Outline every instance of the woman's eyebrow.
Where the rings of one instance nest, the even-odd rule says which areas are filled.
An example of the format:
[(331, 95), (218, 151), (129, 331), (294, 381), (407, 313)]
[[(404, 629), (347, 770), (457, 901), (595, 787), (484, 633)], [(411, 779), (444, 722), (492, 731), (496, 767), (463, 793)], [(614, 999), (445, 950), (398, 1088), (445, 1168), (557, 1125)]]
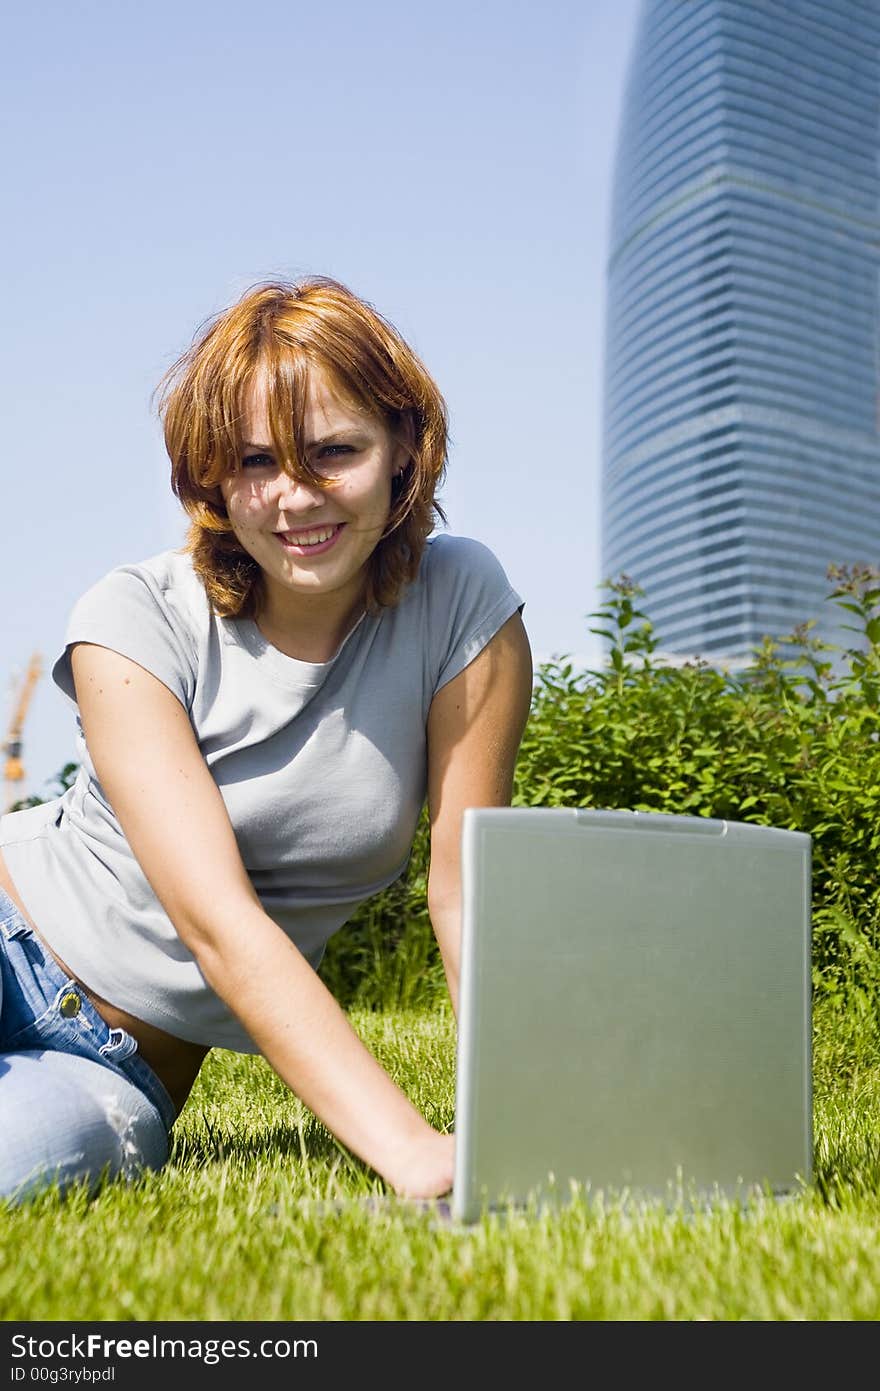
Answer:
[[(357, 429), (341, 427), (340, 429), (329, 431), (325, 434), (305, 441), (306, 450), (318, 449), (328, 444), (343, 442), (357, 438), (358, 434)], [(242, 449), (253, 449), (271, 453), (275, 447), (272, 442), (246, 440), (242, 442)]]
[(306, 441), (307, 449), (319, 448), (325, 445), (357, 438), (358, 433), (357, 429), (343, 427), (328, 432), (324, 435)]

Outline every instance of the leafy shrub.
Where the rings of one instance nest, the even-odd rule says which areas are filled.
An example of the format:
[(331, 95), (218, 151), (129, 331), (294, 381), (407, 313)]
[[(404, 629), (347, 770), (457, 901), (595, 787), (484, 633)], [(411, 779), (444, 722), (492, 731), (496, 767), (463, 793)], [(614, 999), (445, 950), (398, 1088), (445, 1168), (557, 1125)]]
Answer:
[[(840, 605), (852, 619), (853, 645), (836, 649), (814, 637), (809, 623), (777, 642), (768, 638), (740, 671), (724, 671), (701, 660), (673, 666), (659, 658), (652, 624), (638, 604), (642, 591), (625, 576), (602, 587), (609, 592), (590, 627), (608, 643), (608, 663), (600, 670), (578, 671), (565, 658), (542, 664), (537, 670), (531, 717), (517, 759), (514, 805), (576, 806), (699, 815), (801, 830), (812, 836), (813, 988), (864, 1010), (873, 1008), (880, 981), (880, 574), (871, 567), (831, 568), (829, 601)], [(406, 983), (410, 1003), (442, 989), (442, 972), (424, 905), (428, 840), (423, 822), (406, 875), (362, 910), (330, 944), (323, 971), (340, 996), (371, 1004), (379, 985), (394, 984), (384, 953), (418, 963), (418, 976)], [(360, 971), (363, 965), (384, 964), (373, 985)]]

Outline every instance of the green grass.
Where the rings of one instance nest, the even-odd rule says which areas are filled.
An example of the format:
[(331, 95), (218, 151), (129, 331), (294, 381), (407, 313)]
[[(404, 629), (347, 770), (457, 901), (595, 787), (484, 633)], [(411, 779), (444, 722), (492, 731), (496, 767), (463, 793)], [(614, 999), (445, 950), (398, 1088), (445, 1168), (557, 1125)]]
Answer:
[[(826, 1007), (815, 1017), (815, 1183), (804, 1194), (784, 1203), (759, 1200), (744, 1209), (729, 1202), (696, 1214), (579, 1195), (559, 1210), (486, 1217), (472, 1228), (441, 1227), (430, 1215), (393, 1200), (372, 1206), (382, 1187), (371, 1173), (346, 1155), (259, 1058), (212, 1053), (178, 1125), (171, 1164), (133, 1185), (110, 1184), (96, 1196), (45, 1194), (26, 1206), (0, 1208), (0, 1318), (10, 1320), (296, 1320), (876, 1320), (880, 1315), (880, 1038), (873, 1017), (836, 1014)], [(442, 1127), (453, 1124), (454, 1028), (448, 1007), (430, 1011), (353, 1013), (355, 1027), (422, 1109)]]

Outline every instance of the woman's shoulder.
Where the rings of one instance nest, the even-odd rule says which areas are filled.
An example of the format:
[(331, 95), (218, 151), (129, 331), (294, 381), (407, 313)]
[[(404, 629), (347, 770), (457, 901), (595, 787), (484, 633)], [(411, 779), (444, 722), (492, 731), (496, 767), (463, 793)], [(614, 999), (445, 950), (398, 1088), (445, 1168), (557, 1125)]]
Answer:
[(423, 601), (418, 607), (424, 641), (428, 648), (431, 665), (431, 689), (436, 690), (472, 660), (511, 615), (523, 606), (523, 600), (514, 588), (501, 561), (487, 544), (472, 537), (440, 532), (427, 543), (419, 576)]
[(103, 604), (140, 606), (146, 604), (163, 609), (170, 609), (195, 619), (208, 613), (208, 603), (204, 588), (193, 567), (191, 558), (185, 551), (168, 549), (141, 560), (118, 564), (96, 581), (80, 598), (77, 607), (92, 609)]
[(73, 698), (74, 692), (69, 650), (78, 642), (94, 643), (122, 654), (152, 672), (184, 699), (192, 695), (199, 652), (203, 649), (210, 618), (206, 595), (187, 555), (170, 549), (143, 560), (114, 567), (82, 594), (73, 607), (68, 621), (64, 648), (53, 667), (53, 678), (63, 691)]
[(429, 606), (434, 610), (448, 606), (455, 609), (459, 604), (491, 603), (500, 595), (514, 592), (509, 575), (495, 552), (485, 543), (472, 537), (441, 532), (427, 541), (419, 577), (426, 593)]
[(434, 535), (427, 541), (421, 569), (421, 574), (432, 583), (447, 578), (463, 575), (472, 577), (476, 574), (498, 575), (504, 573), (501, 562), (487, 544), (472, 537), (445, 532)]
[(162, 591), (191, 591), (194, 587), (203, 588), (193, 567), (192, 558), (184, 549), (164, 549), (141, 560), (119, 563), (103, 577), (108, 580), (111, 576), (130, 576)]

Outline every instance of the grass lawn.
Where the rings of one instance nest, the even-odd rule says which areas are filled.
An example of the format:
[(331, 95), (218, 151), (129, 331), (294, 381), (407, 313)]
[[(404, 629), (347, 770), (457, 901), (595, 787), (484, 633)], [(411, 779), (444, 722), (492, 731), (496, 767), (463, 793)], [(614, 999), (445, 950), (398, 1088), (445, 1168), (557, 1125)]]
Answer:
[[(95, 1197), (45, 1195), (22, 1208), (0, 1208), (0, 1318), (13, 1321), (593, 1320), (874, 1320), (880, 1317), (880, 1048), (875, 1022), (834, 1014), (827, 1008), (815, 1018), (815, 1183), (804, 1195), (779, 1204), (763, 1200), (744, 1210), (728, 1204), (694, 1215), (578, 1197), (558, 1211), (486, 1217), (472, 1228), (443, 1227), (431, 1215), (390, 1199), (372, 1204), (382, 1187), (364, 1167), (352, 1161), (259, 1059), (214, 1051), (177, 1126), (174, 1154), (167, 1169), (132, 1186), (110, 1185)], [(454, 1029), (448, 1006), (429, 1011), (351, 1013), (355, 1027), (422, 1109), (441, 1126), (453, 1125)]]

